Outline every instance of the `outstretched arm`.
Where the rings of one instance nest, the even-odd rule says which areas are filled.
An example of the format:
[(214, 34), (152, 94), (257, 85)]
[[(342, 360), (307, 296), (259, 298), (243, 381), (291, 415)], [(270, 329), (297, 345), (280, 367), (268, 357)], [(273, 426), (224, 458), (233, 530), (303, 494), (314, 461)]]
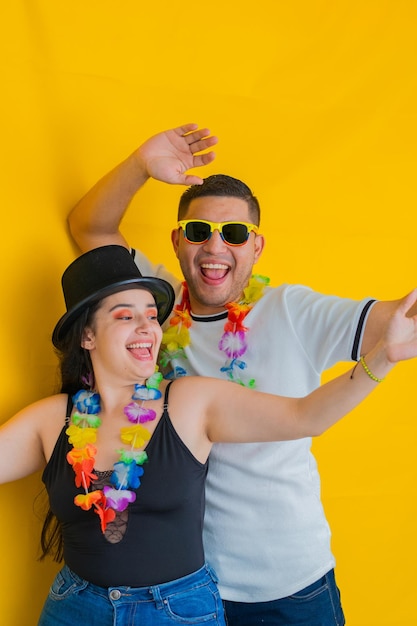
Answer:
[(59, 394), (38, 401), (24, 408), (0, 427), (0, 483), (10, 482), (27, 476), (43, 468), (51, 455), (60, 431), (64, 427), (67, 398), (66, 394)]
[[(303, 398), (289, 398), (253, 391), (227, 382), (201, 378), (193, 379), (191, 411), (194, 417), (200, 413), (206, 415), (205, 432), (210, 442), (239, 442), (287, 440), (320, 435), (353, 409), (378, 386), (378, 379), (383, 379), (398, 361), (414, 358), (417, 354), (417, 316), (410, 316), (409, 311), (417, 303), (417, 288), (401, 301), (388, 323), (384, 335), (378, 343), (365, 357), (365, 363), (359, 362), (355, 368), (325, 384)], [(181, 405), (186, 404), (188, 380), (184, 378), (176, 382), (181, 395), (181, 384), (185, 392)]]
[(78, 203), (71, 212), (68, 219), (70, 231), (82, 252), (104, 245), (117, 244), (129, 247), (119, 229), (120, 223), (134, 196), (150, 177), (171, 184), (190, 185), (203, 183), (202, 178), (186, 173), (189, 169), (206, 165), (216, 157), (213, 151), (204, 152), (217, 143), (217, 138), (211, 135), (207, 128), (199, 129), (197, 124), (186, 124), (177, 128), (162, 132), (150, 138), (126, 159), (101, 179)]

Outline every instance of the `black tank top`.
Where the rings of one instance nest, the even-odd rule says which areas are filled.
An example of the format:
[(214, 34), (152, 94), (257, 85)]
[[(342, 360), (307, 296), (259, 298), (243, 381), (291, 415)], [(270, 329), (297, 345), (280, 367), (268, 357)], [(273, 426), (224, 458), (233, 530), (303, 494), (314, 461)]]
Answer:
[[(67, 425), (62, 429), (50, 460), (45, 469), (42, 478), (47, 490), (52, 510), (61, 523), (63, 538), (65, 563), (82, 578), (103, 587), (118, 586), (142, 587), (170, 581), (188, 574), (200, 568), (205, 563), (202, 542), (202, 528), (204, 512), (204, 486), (208, 463), (202, 464), (192, 454), (175, 431), (168, 413), (169, 384), (165, 393), (163, 413), (146, 448), (149, 459), (144, 466), (144, 471), (135, 501), (109, 525), (105, 536), (101, 533), (99, 516), (92, 510), (86, 512), (74, 504), (74, 497), (83, 491), (75, 486), (73, 469), (65, 458), (71, 447), (65, 432)], [(98, 473), (99, 477), (94, 483), (94, 488), (101, 488), (103, 484), (109, 484), (111, 471)]]

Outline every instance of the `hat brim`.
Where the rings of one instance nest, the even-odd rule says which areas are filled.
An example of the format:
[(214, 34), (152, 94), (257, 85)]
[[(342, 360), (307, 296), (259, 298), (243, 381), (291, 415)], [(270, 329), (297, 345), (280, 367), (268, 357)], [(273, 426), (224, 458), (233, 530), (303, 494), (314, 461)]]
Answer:
[(149, 291), (155, 299), (158, 312), (157, 318), (160, 325), (162, 325), (172, 311), (175, 299), (174, 291), (170, 283), (162, 279), (149, 277), (140, 277), (122, 281), (115, 283), (108, 287), (98, 290), (87, 298), (81, 301), (73, 308), (61, 317), (54, 329), (52, 336), (52, 342), (54, 346), (58, 348), (69, 329), (86, 308), (106, 297), (113, 294), (124, 290), (135, 289), (144, 289)]

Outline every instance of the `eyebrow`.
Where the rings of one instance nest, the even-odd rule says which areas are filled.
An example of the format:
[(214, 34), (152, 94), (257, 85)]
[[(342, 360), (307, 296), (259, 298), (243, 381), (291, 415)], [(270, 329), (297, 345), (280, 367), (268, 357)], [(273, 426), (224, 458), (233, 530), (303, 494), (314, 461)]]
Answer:
[[(136, 308), (134, 304), (125, 303), (121, 303), (115, 305), (109, 309), (109, 313), (119, 308), (132, 308), (132, 309)], [(151, 308), (157, 309), (157, 305), (154, 303), (149, 303), (144, 306), (148, 309), (153, 309)]]

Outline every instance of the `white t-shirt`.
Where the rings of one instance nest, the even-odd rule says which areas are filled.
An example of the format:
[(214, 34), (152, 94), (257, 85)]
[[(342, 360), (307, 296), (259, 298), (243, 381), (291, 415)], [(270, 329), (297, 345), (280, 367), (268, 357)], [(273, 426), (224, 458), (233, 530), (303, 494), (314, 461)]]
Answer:
[[(219, 588), (222, 599), (243, 602), (262, 602), (286, 597), (314, 582), (332, 568), (335, 563), (330, 547), (330, 531), (320, 499), (320, 481), (316, 462), (310, 450), (311, 438), (286, 442), (251, 444), (215, 444), (210, 455), (209, 470), (206, 485), (206, 509), (204, 527), (204, 543), (207, 561), (215, 570), (219, 578)], [(243, 375), (255, 379), (257, 390), (293, 397), (304, 396), (319, 385), (322, 372), (339, 361), (358, 360), (366, 317), (373, 302), (370, 298), (360, 302), (317, 293), (306, 287), (295, 285), (283, 285), (276, 288), (267, 288), (263, 297), (255, 305), (246, 318), (248, 348), (243, 357), (248, 366)], [(179, 363), (189, 374), (225, 378), (219, 369), (225, 364), (225, 355), (218, 348), (227, 313), (215, 316), (194, 317), (190, 331), (191, 344), (185, 349), (188, 358)], [(182, 283), (160, 266), (153, 266), (141, 253), (136, 253), (136, 261), (143, 275), (156, 275), (172, 283), (179, 298)]]

